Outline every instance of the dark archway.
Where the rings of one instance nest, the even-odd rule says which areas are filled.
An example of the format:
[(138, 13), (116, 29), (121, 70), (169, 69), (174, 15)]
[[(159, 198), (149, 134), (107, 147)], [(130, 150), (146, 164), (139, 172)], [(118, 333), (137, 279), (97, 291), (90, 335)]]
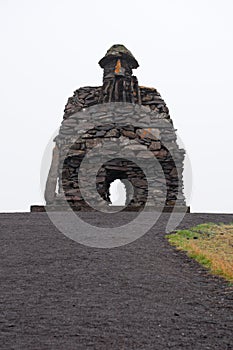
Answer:
[(102, 166), (97, 176), (101, 181), (96, 183), (97, 191), (101, 196), (107, 203), (111, 204), (110, 193), (110, 187), (113, 182), (118, 179), (121, 180), (125, 187), (126, 191), (126, 198), (125, 205), (128, 206), (134, 205), (139, 207), (143, 206), (146, 202), (147, 198), (147, 193), (148, 187), (147, 180), (144, 173), (141, 168), (137, 166), (134, 162), (123, 159), (113, 159)]

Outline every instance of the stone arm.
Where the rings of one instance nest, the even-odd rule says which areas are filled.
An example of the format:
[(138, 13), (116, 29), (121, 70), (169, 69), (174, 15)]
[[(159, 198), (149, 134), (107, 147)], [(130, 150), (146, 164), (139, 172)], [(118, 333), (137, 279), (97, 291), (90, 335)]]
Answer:
[(58, 175), (59, 159), (59, 150), (57, 146), (57, 145), (53, 148), (52, 160), (48, 176), (46, 183), (45, 191), (44, 195), (46, 203), (47, 204), (49, 204), (53, 202), (56, 196), (56, 191)]

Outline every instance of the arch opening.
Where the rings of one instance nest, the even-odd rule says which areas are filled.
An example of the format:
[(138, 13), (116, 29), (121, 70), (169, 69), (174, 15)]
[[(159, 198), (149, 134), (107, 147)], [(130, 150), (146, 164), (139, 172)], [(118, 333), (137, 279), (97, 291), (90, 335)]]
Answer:
[(109, 192), (110, 206), (125, 206), (126, 204), (127, 195), (126, 190), (125, 184), (119, 179), (116, 179), (110, 183)]

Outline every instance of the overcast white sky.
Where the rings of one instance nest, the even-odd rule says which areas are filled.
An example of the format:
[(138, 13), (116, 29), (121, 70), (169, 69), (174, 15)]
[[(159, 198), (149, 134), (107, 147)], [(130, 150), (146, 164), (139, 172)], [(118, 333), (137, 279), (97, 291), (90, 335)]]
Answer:
[(101, 0), (97, 1), (59, 0), (0, 0), (0, 33), (1, 39), (0, 90), (1, 102), (0, 157), (1, 161), (0, 184), (1, 192), (0, 211), (28, 211), (30, 205), (42, 203), (40, 191), (40, 170), (42, 157), (48, 141), (61, 123), (65, 104), (75, 89), (87, 85), (102, 85), (102, 70), (97, 64), (112, 44), (123, 43), (134, 55), (141, 66), (133, 72), (138, 78), (139, 84), (157, 88), (166, 102), (175, 126), (189, 156), (192, 167), (193, 181), (193, 193), (190, 204), (192, 212), (233, 212), (233, 165), (232, 161), (233, 129), (233, 114), (232, 109), (233, 91), (233, 0), (155, 0), (113, 1)]

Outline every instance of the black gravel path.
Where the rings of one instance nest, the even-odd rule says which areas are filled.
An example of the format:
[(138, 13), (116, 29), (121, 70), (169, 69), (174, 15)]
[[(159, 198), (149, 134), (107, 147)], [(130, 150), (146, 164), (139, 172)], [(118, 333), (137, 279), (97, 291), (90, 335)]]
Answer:
[[(0, 350), (84, 350), (88, 349), (105, 350), (148, 350), (184, 349), (188, 350), (205, 349), (228, 350), (233, 349), (233, 290), (222, 279), (209, 275), (206, 270), (169, 245), (164, 236), (164, 226), (170, 214), (163, 214), (154, 227), (145, 235), (133, 243), (118, 248), (108, 249), (100, 249), (83, 246), (69, 239), (57, 231), (48, 218), (46, 213), (19, 213), (15, 214), (0, 214), (1, 264), (0, 309)], [(186, 214), (180, 227), (185, 228), (204, 222), (233, 222), (233, 215), (199, 214)], [(93, 213), (84, 213), (87, 219), (106, 226), (101, 215)], [(114, 225), (116, 219), (113, 214), (107, 223)], [(122, 222), (129, 213), (123, 213), (116, 216), (119, 220), (121, 214)]]

